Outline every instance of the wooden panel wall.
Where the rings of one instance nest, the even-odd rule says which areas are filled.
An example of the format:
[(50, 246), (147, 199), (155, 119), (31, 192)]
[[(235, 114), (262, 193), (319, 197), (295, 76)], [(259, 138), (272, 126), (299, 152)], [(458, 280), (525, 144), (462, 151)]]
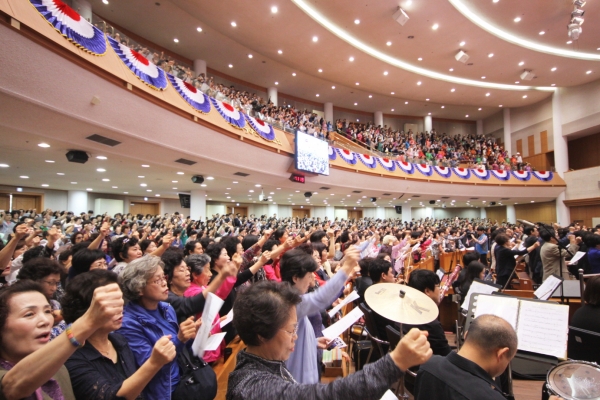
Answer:
[(497, 206), (493, 207), (488, 207), (486, 208), (486, 212), (487, 218), (491, 220), (492, 221), (498, 221), (498, 223), (501, 223), (506, 220), (507, 215), (506, 210), (506, 206)]
[(548, 151), (548, 138), (547, 131), (544, 131), (540, 132), (541, 152), (543, 153), (547, 153)]
[(581, 169), (593, 167), (600, 165), (600, 133), (569, 141), (568, 148), (569, 168), (576, 169)]
[(573, 206), (569, 207), (570, 211), (571, 221), (573, 222), (577, 221), (581, 221), (584, 226), (590, 227), (592, 224), (592, 218), (596, 218), (600, 217), (600, 205), (592, 205), (590, 206)]
[(534, 135), (530, 135), (532, 136), (528, 136), (528, 153), (527, 153), (529, 157), (534, 155), (536, 154), (535, 149), (535, 142)]
[(523, 149), (523, 143), (522, 139), (518, 139), (516, 143), (517, 152), (521, 154), (522, 155), (524, 154)]
[(537, 170), (550, 170), (553, 165), (553, 152), (549, 153), (544, 153), (535, 155), (528, 157), (523, 157), (523, 162), (530, 163), (533, 168)]
[(524, 219), (533, 222), (540, 222), (549, 223), (556, 222), (557, 217), (556, 212), (556, 203), (553, 201), (550, 202), (522, 204), (515, 205), (515, 213), (517, 219)]

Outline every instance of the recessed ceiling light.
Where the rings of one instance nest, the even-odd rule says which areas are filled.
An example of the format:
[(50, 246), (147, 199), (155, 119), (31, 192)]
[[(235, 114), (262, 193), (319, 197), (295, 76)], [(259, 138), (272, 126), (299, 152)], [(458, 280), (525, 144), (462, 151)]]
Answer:
[(389, 75), (388, 74), (388, 71), (384, 71), (383, 74), (385, 76)]
[(77, 182), (71, 182), (71, 184), (77, 184)]
[(426, 101), (430, 101), (430, 99), (428, 98), (426, 98)]
[(22, 175), (24, 176), (20, 176), (20, 178), (25, 179), (29, 179), (29, 176)]
[(541, 31), (540, 30), (539, 35), (544, 35), (545, 33), (545, 31)]
[(294, 72), (293, 71), (292, 76), (296, 76), (296, 73)]
[(535, 203), (536, 202), (532, 200), (531, 203)]
[(391, 43), (393, 42), (390, 41), (386, 42), (387, 47), (388, 46), (391, 46), (393, 44)]
[(487, 94), (486, 92), (486, 97), (488, 97), (492, 94), (488, 92)]
[(460, 47), (462, 47), (467, 43), (465, 41), (461, 41), (459, 44)]
[(357, 87), (359, 84), (359, 82), (356, 82)]
[[(87, 191), (93, 191), (93, 188), (86, 188)], [(127, 193), (126, 191), (125, 193)]]
[(105, 178), (103, 179), (102, 180), (102, 181), (107, 182), (111, 181), (109, 180), (111, 179)]
[(66, 175), (65, 174), (60, 172), (58, 173), (57, 174), (57, 175), (62, 176)]
[(422, 83), (423, 82), (419, 81), (418, 80), (417, 85), (421, 85)]
[(408, 104), (410, 103), (407, 101), (405, 101), (406, 106)]
[(481, 111), (482, 109), (483, 108), (478, 108), (478, 111)]
[(106, 170), (102, 168), (99, 168), (95, 171), (100, 172), (105, 172)]
[(333, 86), (332, 85), (332, 89), (335, 89), (337, 87)]
[(237, 27), (237, 23), (234, 21), (232, 21), (231, 24), (232, 27)]
[(318, 69), (318, 72), (321, 73), (324, 71), (322, 69)]
[(431, 112), (429, 112), (428, 115), (431, 115)]
[(442, 109), (446, 107), (444, 106), (443, 104), (441, 107)]
[(452, 72), (455, 70), (452, 68), (450, 68), (449, 71)]
[(139, 176), (137, 177), (139, 178), (144, 178), (146, 177), (141, 175)]
[(470, 116), (468, 114), (464, 116), (467, 118)]
[(203, 31), (201, 27), (197, 27), (197, 31), (200, 32), (202, 32)]
[(207, 180), (214, 180), (214, 177), (210, 176), (206, 177)]
[(108, 158), (105, 156), (97, 156), (96, 158), (100, 160), (105, 160)]
[(367, 97), (371, 98), (374, 96), (370, 95)]
[(591, 74), (592, 72), (593, 71), (589, 70), (585, 73), (587, 74)]
[(151, 165), (144, 164), (140, 166), (144, 167), (142, 168), (149, 168), (150, 166)]
[(148, 192), (152, 192), (152, 190), (150, 189), (145, 190)]
[(317, 36), (313, 36), (312, 39), (313, 42), (317, 42), (318, 41), (318, 37)]
[(248, 58), (251, 59), (253, 58), (253, 55), (252, 54), (248, 54)]
[(255, 184), (255, 187), (261, 187), (261, 184)]
[(45, 162), (50, 163), (55, 163), (55, 161), (53, 160), (45, 160)]
[(552, 67), (554, 68), (551, 68), (552, 73), (553, 72), (557, 70), (557, 67)]
[(520, 81), (515, 81), (515, 84), (520, 84)]
[(488, 58), (491, 58), (495, 55), (493, 53), (489, 53), (488, 56)]
[(521, 21), (521, 17), (516, 17), (515, 19), (514, 17), (514, 22), (520, 22)]
[(109, 4), (108, 0), (103, 0), (101, 1), (105, 4)]
[(50, 185), (46, 184), (41, 184), (42, 187), (47, 187)]
[(523, 98), (527, 98), (527, 95), (523, 95)]
[(355, 106), (357, 106), (359, 104), (355, 102), (354, 105)]
[(497, 3), (500, 1), (498, 0), (493, 0), (493, 3)]
[(206, 187), (207, 185), (208, 184), (203, 184), (205, 183), (201, 184), (201, 187)]
[(520, 63), (517, 65), (522, 66), (524, 65), (524, 61), (520, 61), (522, 62), (518, 62)]
[(553, 86), (553, 87), (557, 85), (553, 83), (553, 84), (550, 85)]
[(184, 172), (177, 172), (178, 175), (184, 175)]
[(233, 68), (233, 65), (231, 64), (228, 65), (229, 68)]
[(350, 58), (349, 56), (349, 61), (352, 62), (354, 61), (354, 57), (352, 55)]
[(356, 25), (360, 24), (360, 20), (359, 19), (355, 19), (354, 22)]
[(174, 38), (174, 42), (177, 43), (180, 41), (176, 38)]
[(234, 181), (231, 183), (236, 184), (238, 183), (238, 181)]
[(45, 143), (39, 143), (38, 146), (44, 148), (49, 148), (50, 146), (49, 144)]
[(147, 187), (147, 184), (145, 183), (141, 183), (140, 186), (143, 187)]
[(321, 95), (317, 94), (316, 93), (316, 97), (319, 97)]
[(449, 91), (454, 92), (455, 92), (455, 90), (457, 89), (453, 88)]
[(155, 194), (156, 197), (160, 197), (160, 194)]
[(1, 165), (0, 163), (0, 168), (7, 168), (10, 166), (7, 164), (2, 163)]
[(499, 107), (503, 107), (503, 105), (499, 105)]
[(392, 108), (391, 111), (394, 112), (396, 110)]
[(272, 6), (271, 8), (271, 12), (274, 14), (278, 12), (278, 8), (276, 6)]
[(422, 61), (423, 60), (421, 56), (420, 58), (419, 56), (418, 61)]
[(481, 79), (486, 79), (486, 76), (482, 76)]
[(570, 40), (565, 43), (567, 44), (572, 44), (572, 40), (571, 42)]
[(435, 23), (432, 27), (433, 30), (437, 30), (439, 28), (439, 24)]
[(391, 95), (395, 95), (395, 92), (391, 92)]
[(278, 54), (282, 54), (284, 52), (282, 50), (278, 50)]
[(276, 82), (273, 84), (277, 85), (280, 83)]

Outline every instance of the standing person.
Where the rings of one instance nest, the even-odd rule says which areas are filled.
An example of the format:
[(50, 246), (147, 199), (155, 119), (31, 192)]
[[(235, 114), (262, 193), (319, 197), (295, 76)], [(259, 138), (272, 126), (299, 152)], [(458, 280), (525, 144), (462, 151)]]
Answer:
[(476, 252), (480, 255), (480, 262), (487, 267), (488, 265), (487, 256), (489, 249), (488, 237), (485, 233), (486, 229), (482, 226), (480, 226), (476, 229), (478, 237), (476, 239), (474, 235), (471, 235), (472, 240), (476, 242), (475, 248)]
[(516, 265), (516, 261), (515, 256), (521, 256), (531, 252), (539, 247), (539, 242), (536, 242), (528, 248), (518, 249), (518, 245), (521, 241), (517, 241), (514, 247), (508, 236), (503, 233), (496, 235), (495, 241), (497, 245), (495, 248), (496, 270), (497, 274), (496, 283), (504, 287), (510, 278)]
[(566, 267), (566, 263), (565, 258), (570, 254), (574, 254), (579, 250), (579, 246), (582, 242), (581, 237), (576, 237), (573, 235), (569, 235), (570, 245), (568, 249), (560, 247), (558, 244), (558, 240), (553, 229), (545, 228), (541, 228), (540, 236), (544, 242), (540, 249), (540, 257), (543, 269), (543, 275), (542, 280), (545, 281), (550, 275), (561, 275), (560, 266)]

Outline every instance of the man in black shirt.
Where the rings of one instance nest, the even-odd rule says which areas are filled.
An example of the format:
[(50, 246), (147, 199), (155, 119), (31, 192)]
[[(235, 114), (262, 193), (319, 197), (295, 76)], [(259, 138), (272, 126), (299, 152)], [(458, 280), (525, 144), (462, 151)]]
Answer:
[[(369, 266), (369, 275), (373, 284), (382, 283), (395, 283), (392, 266), (390, 262), (383, 259), (377, 258), (372, 261)], [(377, 327), (377, 332), (369, 332), (373, 335), (383, 340), (387, 340), (387, 335), (386, 326), (389, 325), (396, 328), (396, 323), (382, 316), (375, 312), (373, 312), (375, 323)]]

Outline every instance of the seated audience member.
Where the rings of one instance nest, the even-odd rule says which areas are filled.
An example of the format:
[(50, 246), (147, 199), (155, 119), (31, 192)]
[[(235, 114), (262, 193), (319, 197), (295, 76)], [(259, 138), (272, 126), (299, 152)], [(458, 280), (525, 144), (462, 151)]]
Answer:
[(588, 279), (585, 288), (583, 298), (585, 304), (574, 313), (570, 326), (595, 332), (600, 334), (600, 276), (596, 276)]
[[(238, 354), (236, 368), (229, 376), (226, 400), (268, 400), (335, 399), (354, 398), (364, 400), (378, 400), (402, 375), (409, 367), (423, 363), (432, 355), (426, 339), (426, 334), (415, 329), (410, 331), (393, 351), (378, 361), (367, 365), (362, 370), (344, 378), (325, 385), (319, 383), (309, 384), (298, 384), (284, 363), (290, 355), (303, 349), (295, 347), (300, 322), (295, 311), (307, 300), (302, 298), (297, 290), (291, 288), (289, 284), (264, 281), (252, 285), (238, 296), (234, 305), (234, 324), (247, 348)], [(335, 275), (326, 287), (336, 280)]]
[(69, 271), (69, 279), (73, 279), (77, 275), (96, 269), (106, 269), (108, 268), (104, 252), (100, 250), (82, 249), (74, 254), (72, 260), (71, 267)]
[[(373, 284), (382, 283), (395, 283), (392, 266), (390, 262), (378, 257), (371, 262), (369, 268), (369, 274)], [(383, 340), (387, 340), (386, 326), (390, 325), (395, 328), (396, 323), (382, 316), (375, 312), (373, 312), (375, 323), (377, 326), (377, 332), (369, 332), (374, 336)]]
[(120, 317), (123, 311), (123, 300), (118, 285), (112, 284), (95, 290), (90, 307), (78, 320), (69, 325), (67, 330), (49, 343), (53, 320), (50, 305), (40, 285), (30, 280), (22, 280), (0, 292), (0, 398), (11, 399), (75, 400), (68, 372), (64, 365), (67, 360), (98, 328)]
[[(425, 270), (414, 270), (411, 274), (407, 285), (424, 293), (434, 301), (437, 306), (439, 306), (440, 300), (440, 279), (433, 271)], [(439, 320), (435, 320), (427, 324), (416, 326), (413, 327), (429, 332), (428, 339), (434, 355), (447, 356), (451, 351), (442, 326)], [(403, 330), (411, 329), (411, 325), (403, 324)]]
[(48, 299), (52, 309), (52, 313), (54, 320), (50, 339), (52, 340), (66, 329), (66, 325), (63, 319), (60, 303), (54, 299), (55, 294), (60, 284), (60, 278), (61, 268), (57, 261), (43, 257), (36, 257), (26, 262), (19, 271), (18, 280), (31, 280), (39, 284)]
[(353, 248), (346, 251), (344, 262), (338, 273), (325, 285), (307, 294), (310, 285), (314, 282), (314, 273), (318, 267), (316, 262), (310, 254), (300, 248), (286, 252), (281, 258), (281, 274), (283, 282), (287, 282), (295, 288), (302, 297), (302, 302), (296, 306), (295, 311), (298, 319), (296, 351), (287, 358), (286, 366), (296, 381), (300, 383), (317, 383), (319, 379), (317, 360), (317, 347), (325, 348), (328, 341), (335, 338), (317, 338), (308, 317), (324, 310), (334, 302), (343, 289), (346, 281), (353, 273), (358, 260), (359, 254), (357, 249)]
[[(494, 378), (502, 374), (516, 353), (517, 349), (517, 336), (511, 325), (502, 318), (491, 315), (482, 315), (472, 322), (468, 331), (465, 343), (457, 353), (452, 353), (445, 357), (435, 356), (421, 366), (417, 375), (414, 396), (415, 400), (503, 400), (507, 398), (495, 382)], [(558, 400), (556, 396), (551, 396), (550, 400)]]
[[(187, 341), (195, 337), (200, 321), (196, 323), (188, 319), (178, 326), (175, 310), (167, 301), (169, 294), (166, 277), (163, 271), (163, 263), (159, 257), (149, 255), (132, 261), (123, 271), (120, 277), (124, 297), (129, 301), (124, 310), (122, 326), (117, 332), (125, 337), (134, 355), (137, 365), (143, 365), (150, 357), (155, 344), (165, 336), (168, 336), (175, 346), (178, 352), (182, 351)], [(162, 400), (172, 398), (177, 398), (176, 392), (179, 385), (185, 385), (185, 381), (180, 383), (180, 369), (176, 360), (172, 360), (160, 369), (145, 387), (143, 391), (143, 397), (147, 400)]]
[[(86, 341), (83, 347), (76, 350), (65, 364), (69, 372), (74, 394), (77, 399), (96, 400), (123, 398), (128, 400), (141, 398), (142, 391), (155, 374), (166, 364), (172, 361), (176, 354), (175, 347), (168, 336), (164, 336), (156, 342), (147, 361), (138, 368), (132, 352), (125, 338), (115, 331), (121, 327), (122, 316), (100, 326)], [(72, 323), (81, 317), (91, 305), (95, 289), (111, 284), (117, 283), (118, 277), (115, 273), (101, 269), (79, 275), (69, 282), (62, 303), (65, 322)]]

